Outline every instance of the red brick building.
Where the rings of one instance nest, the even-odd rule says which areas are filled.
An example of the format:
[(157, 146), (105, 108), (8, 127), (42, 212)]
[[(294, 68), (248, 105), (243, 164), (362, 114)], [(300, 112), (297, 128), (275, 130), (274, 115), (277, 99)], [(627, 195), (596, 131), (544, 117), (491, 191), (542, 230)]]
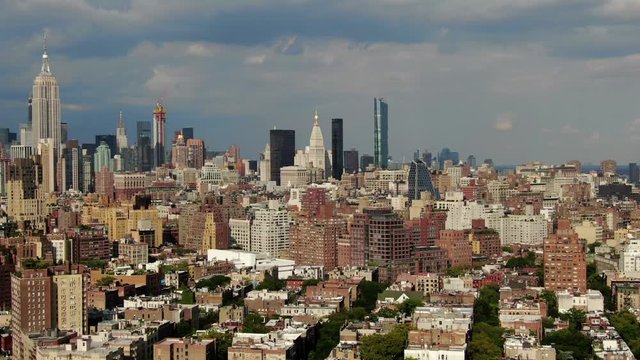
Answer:
[(559, 220), (557, 232), (549, 236), (544, 242), (544, 287), (553, 291), (566, 290), (583, 293), (587, 291), (586, 268), (586, 256), (583, 242), (578, 238), (578, 234), (571, 228), (571, 223), (567, 220)]
[(451, 267), (461, 266), (468, 267), (472, 266), (472, 248), (466, 236), (464, 230), (440, 230), (440, 237), (437, 242), (436, 245), (447, 251), (447, 257)]

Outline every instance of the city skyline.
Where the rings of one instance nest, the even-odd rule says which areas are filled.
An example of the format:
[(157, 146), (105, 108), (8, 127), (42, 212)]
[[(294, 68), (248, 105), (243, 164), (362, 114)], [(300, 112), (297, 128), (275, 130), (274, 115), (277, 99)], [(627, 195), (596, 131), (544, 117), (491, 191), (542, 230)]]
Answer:
[[(163, 98), (169, 111), (168, 132), (186, 125), (195, 127), (213, 149), (223, 149), (236, 142), (254, 159), (268, 141), (268, 129), (275, 126), (304, 134), (308, 129), (306, 118), (317, 103), (324, 133), (329, 133), (331, 117), (344, 117), (345, 150), (355, 146), (361, 153), (373, 154), (370, 97), (381, 95), (391, 102), (389, 152), (398, 161), (418, 148), (434, 152), (445, 146), (504, 164), (536, 160), (560, 162), (575, 158), (592, 164), (609, 157), (621, 163), (636, 161), (634, 145), (640, 133), (640, 110), (631, 97), (640, 87), (633, 81), (640, 45), (632, 36), (640, 7), (619, 5), (615, 0), (587, 4), (550, 1), (519, 3), (496, 1), (483, 5), (471, 4), (463, 12), (459, 1), (390, 6), (381, 0), (379, 6), (338, 5), (307, 2), (293, 4), (277, 1), (262, 5), (197, 2), (179, 5), (121, 1), (99, 6), (89, 2), (8, 3), (3, 9), (3, 34), (0, 43), (10, 51), (0, 62), (0, 71), (7, 80), (0, 105), (6, 125), (14, 130), (27, 119), (25, 103), (33, 77), (37, 74), (43, 29), (48, 29), (52, 63), (61, 86), (63, 114), (62, 121), (69, 123), (70, 137), (87, 143), (94, 133), (114, 133), (121, 108), (127, 121), (127, 132), (133, 133), (136, 121), (147, 120), (156, 98)], [(278, 14), (282, 22), (263, 21), (244, 28), (247, 21), (266, 18)], [(526, 20), (533, 16), (561, 24), (547, 30), (546, 22)], [(93, 19), (100, 19), (92, 30), (77, 32), (72, 29), (85, 27)], [(125, 30), (117, 24), (138, 19), (136, 26)], [(375, 28), (376, 20), (385, 22), (388, 33)], [(380, 9), (388, 9), (391, 16), (381, 17)], [(171, 17), (175, 25), (157, 21)], [(358, 20), (349, 25), (347, 19)]]

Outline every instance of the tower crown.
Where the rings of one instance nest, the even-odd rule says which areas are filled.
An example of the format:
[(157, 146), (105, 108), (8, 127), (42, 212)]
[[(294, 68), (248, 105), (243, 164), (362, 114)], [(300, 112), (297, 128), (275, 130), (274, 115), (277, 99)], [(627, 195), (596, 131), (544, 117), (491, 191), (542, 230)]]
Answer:
[(52, 73), (51, 72), (50, 67), (48, 60), (47, 39), (47, 35), (45, 31), (43, 42), (43, 47), (42, 62), (41, 73), (48, 74)]

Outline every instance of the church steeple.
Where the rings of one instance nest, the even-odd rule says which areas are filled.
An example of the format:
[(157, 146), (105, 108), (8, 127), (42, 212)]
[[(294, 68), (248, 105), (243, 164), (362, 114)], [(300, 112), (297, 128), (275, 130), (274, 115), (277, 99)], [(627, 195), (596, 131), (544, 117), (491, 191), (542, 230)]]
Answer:
[(41, 73), (51, 74), (50, 66), (48, 61), (47, 40), (47, 35), (46, 31), (45, 31), (43, 39), (43, 49), (42, 62)]

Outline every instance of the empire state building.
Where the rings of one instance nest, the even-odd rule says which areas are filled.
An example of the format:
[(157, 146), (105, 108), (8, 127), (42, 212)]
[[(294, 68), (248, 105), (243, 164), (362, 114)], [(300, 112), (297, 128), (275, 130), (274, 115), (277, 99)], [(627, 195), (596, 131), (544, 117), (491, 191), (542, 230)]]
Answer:
[(34, 78), (32, 98), (32, 146), (37, 147), (41, 141), (51, 142), (56, 149), (56, 154), (60, 151), (61, 143), (61, 115), (59, 91), (59, 87), (57, 81), (50, 68), (46, 43), (46, 37), (43, 49), (41, 72)]

